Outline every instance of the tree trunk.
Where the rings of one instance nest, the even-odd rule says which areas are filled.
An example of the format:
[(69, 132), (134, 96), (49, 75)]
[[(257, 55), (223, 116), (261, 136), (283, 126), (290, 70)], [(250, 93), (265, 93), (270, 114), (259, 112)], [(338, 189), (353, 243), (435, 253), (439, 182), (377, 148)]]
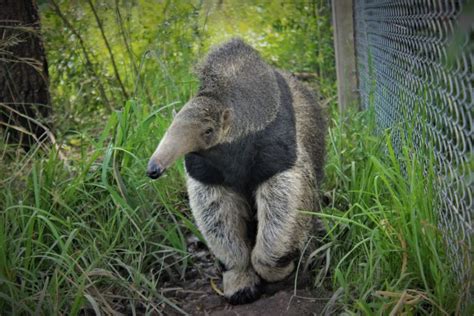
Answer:
[(0, 123), (7, 132), (9, 142), (19, 143), (28, 149), (35, 143), (43, 140), (46, 136), (45, 132), (48, 125), (46, 120), (51, 111), (48, 84), (48, 70), (44, 47), (40, 34), (40, 21), (36, 0), (0, 0)]

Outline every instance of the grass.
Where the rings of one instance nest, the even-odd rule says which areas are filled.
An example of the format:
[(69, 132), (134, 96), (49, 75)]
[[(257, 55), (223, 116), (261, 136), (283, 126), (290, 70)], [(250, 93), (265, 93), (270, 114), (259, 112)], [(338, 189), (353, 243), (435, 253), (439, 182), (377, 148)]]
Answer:
[(374, 134), (374, 114), (369, 110), (358, 113), (351, 113), (343, 117), (336, 115), (329, 133), (329, 160), (326, 167), (326, 185), (332, 196), (333, 203), (321, 213), (315, 215), (323, 218), (329, 228), (332, 279), (335, 289), (341, 288), (342, 308), (352, 313), (373, 314), (396, 314), (403, 313), (449, 315), (459, 311), (463, 296), (460, 288), (456, 287), (456, 280), (448, 257), (442, 231), (438, 230), (436, 212), (439, 198), (433, 164), (429, 154), (416, 151), (410, 141), (403, 143), (398, 153), (392, 144), (392, 134), (396, 128), (383, 134)]
[[(82, 149), (74, 161), (62, 161), (54, 150), (48, 152), (37, 150), (24, 155), (14, 148), (2, 144), (2, 173), (0, 243), (1, 258), (0, 309), (15, 314), (41, 312), (47, 314), (76, 314), (86, 307), (107, 312), (125, 306), (131, 311), (159, 312), (162, 304), (172, 304), (159, 290), (164, 281), (179, 280), (191, 263), (186, 248), (185, 236), (191, 232), (198, 234), (190, 218), (184, 190), (182, 165), (178, 164), (160, 181), (149, 181), (144, 174), (146, 162), (156, 143), (170, 121), (171, 114), (167, 106), (154, 111), (145, 104), (130, 100), (122, 111), (113, 113), (98, 137), (82, 135)], [(397, 159), (389, 137), (378, 137), (372, 133), (370, 112), (359, 112), (344, 118), (334, 113), (328, 140), (328, 154), (326, 187), (331, 196), (332, 204), (314, 216), (320, 216), (327, 225), (330, 247), (324, 248), (330, 258), (330, 273), (333, 285), (339, 296), (337, 302), (339, 308), (353, 314), (386, 314), (393, 311), (423, 314), (452, 314), (458, 307), (459, 290), (455, 286), (441, 233), (436, 226), (435, 208), (437, 199), (433, 171), (424, 167), (408, 145)]]
[(2, 144), (2, 175), (0, 205), (0, 249), (2, 257), (0, 287), (0, 310), (18, 314), (40, 311), (46, 314), (76, 314), (86, 305), (108, 311), (125, 302), (131, 309), (137, 306), (148, 311), (159, 310), (159, 305), (168, 300), (159, 293), (159, 284), (166, 280), (178, 280), (189, 264), (184, 234), (196, 230), (188, 217), (183, 181), (182, 169), (179, 165), (168, 173), (165, 181), (151, 182), (145, 176), (145, 167), (148, 156), (170, 120), (171, 114), (150, 109), (145, 105), (129, 101), (123, 110), (112, 114), (99, 137), (83, 134), (83, 143), (75, 160), (61, 161), (57, 152), (33, 151), (25, 155), (15, 148)]

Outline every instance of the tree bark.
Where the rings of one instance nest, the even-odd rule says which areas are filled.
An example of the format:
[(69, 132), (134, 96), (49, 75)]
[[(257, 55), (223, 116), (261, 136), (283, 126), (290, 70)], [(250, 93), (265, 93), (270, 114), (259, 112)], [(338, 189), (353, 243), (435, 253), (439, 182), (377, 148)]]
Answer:
[(0, 0), (0, 124), (6, 129), (9, 142), (19, 143), (28, 149), (35, 143), (40, 142), (47, 137), (46, 132), (49, 125), (46, 120), (51, 112), (50, 97), (48, 86), (49, 80), (47, 62), (44, 48), (40, 33), (40, 20), (36, 0)]

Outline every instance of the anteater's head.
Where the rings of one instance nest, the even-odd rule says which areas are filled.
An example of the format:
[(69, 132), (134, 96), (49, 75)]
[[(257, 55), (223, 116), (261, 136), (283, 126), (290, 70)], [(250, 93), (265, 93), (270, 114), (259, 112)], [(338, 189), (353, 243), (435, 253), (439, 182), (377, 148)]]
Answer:
[(163, 137), (148, 163), (147, 174), (151, 179), (156, 179), (179, 158), (184, 155), (193, 152), (198, 152), (203, 151), (223, 142), (228, 132), (232, 118), (232, 110), (211, 97), (198, 96), (190, 100), (175, 117), (172, 123)]

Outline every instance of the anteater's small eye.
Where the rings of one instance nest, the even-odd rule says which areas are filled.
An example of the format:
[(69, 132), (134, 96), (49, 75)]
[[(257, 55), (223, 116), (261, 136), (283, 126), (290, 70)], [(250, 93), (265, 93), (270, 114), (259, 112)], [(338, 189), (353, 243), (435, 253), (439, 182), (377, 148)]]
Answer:
[(208, 135), (212, 134), (214, 130), (212, 129), (214, 128), (209, 128), (205, 131), (205, 135)]

